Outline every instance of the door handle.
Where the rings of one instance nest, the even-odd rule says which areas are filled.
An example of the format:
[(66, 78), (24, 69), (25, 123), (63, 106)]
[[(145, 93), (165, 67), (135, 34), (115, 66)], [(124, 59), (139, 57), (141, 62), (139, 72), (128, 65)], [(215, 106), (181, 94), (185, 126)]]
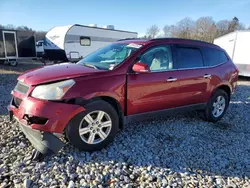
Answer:
[(211, 78), (211, 75), (207, 74), (206, 74), (202, 77), (207, 78)]
[(166, 80), (168, 82), (172, 82), (177, 81), (177, 78), (173, 78), (171, 77)]

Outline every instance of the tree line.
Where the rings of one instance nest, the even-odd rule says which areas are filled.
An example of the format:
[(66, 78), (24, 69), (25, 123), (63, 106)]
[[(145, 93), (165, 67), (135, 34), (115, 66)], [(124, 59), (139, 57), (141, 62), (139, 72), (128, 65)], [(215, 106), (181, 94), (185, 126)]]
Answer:
[[(241, 23), (237, 17), (230, 20), (222, 20), (215, 22), (212, 17), (206, 16), (208, 17), (201, 17), (196, 20), (193, 20), (187, 17), (181, 20), (173, 25), (165, 25), (161, 30), (157, 25), (153, 25), (147, 29), (147, 33), (143, 38), (169, 37), (181, 38), (194, 39), (210, 42), (212, 43), (214, 40), (216, 38), (237, 30), (244, 30), (249, 29), (250, 31), (250, 26), (247, 28)], [(0, 29), (10, 29), (27, 31), (31, 31), (35, 32), (36, 40), (40, 40), (44, 38), (46, 33), (45, 31), (36, 31), (26, 26), (15, 26), (10, 24), (8, 25), (0, 25)], [(160, 32), (163, 33), (164, 34), (160, 34)]]
[(15, 30), (28, 31), (35, 32), (36, 41), (40, 40), (44, 38), (45, 38), (46, 32), (44, 31), (36, 31), (31, 28), (30, 28), (26, 26), (17, 26), (17, 27), (11, 24), (5, 25), (1, 25), (0, 23), (0, 29), (4, 29)]
[(212, 17), (201, 17), (197, 20), (193, 20), (187, 17), (181, 20), (177, 23), (174, 25), (165, 25), (162, 29), (162, 33), (164, 34), (160, 34), (161, 30), (157, 25), (153, 25), (147, 29), (147, 34), (142, 38), (170, 37), (183, 38), (200, 40), (210, 42), (212, 43), (214, 40), (216, 38), (237, 30), (244, 30), (249, 29), (250, 31), (250, 26), (247, 28), (241, 23), (237, 17), (235, 17), (231, 20), (221, 20), (217, 22), (214, 21)]

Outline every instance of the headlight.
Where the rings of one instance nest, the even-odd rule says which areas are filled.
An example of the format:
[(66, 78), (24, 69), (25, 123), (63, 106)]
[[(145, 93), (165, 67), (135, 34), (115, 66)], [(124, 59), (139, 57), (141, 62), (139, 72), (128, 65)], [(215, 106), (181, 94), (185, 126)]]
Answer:
[(75, 81), (71, 79), (72, 80), (67, 80), (50, 84), (37, 86), (33, 91), (31, 95), (32, 97), (41, 99), (50, 100), (58, 100), (62, 98), (65, 94), (75, 83)]

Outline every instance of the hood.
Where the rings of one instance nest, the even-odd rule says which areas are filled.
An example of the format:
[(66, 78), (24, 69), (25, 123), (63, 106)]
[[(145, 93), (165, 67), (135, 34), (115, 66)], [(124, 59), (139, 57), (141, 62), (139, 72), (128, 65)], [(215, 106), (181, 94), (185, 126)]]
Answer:
[(107, 72), (106, 71), (90, 68), (82, 65), (69, 63), (62, 63), (64, 64), (59, 64), (46, 66), (36, 69), (28, 71), (18, 77), (18, 80), (23, 82), (28, 85), (35, 85), (44, 83), (49, 82), (51, 82), (64, 79), (68, 79), (76, 77), (85, 76), (92, 74), (103, 72)]

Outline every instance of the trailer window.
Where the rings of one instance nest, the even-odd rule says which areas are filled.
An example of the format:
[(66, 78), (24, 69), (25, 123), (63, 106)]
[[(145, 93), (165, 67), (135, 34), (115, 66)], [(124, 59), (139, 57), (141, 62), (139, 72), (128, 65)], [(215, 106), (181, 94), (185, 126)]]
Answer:
[(90, 46), (91, 44), (91, 42), (90, 37), (86, 37), (82, 36), (80, 38), (80, 45), (83, 46)]

